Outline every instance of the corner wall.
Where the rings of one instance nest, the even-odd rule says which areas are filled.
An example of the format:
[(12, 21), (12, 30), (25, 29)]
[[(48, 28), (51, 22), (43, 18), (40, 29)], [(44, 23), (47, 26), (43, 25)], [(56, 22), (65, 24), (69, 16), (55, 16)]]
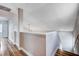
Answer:
[(46, 33), (46, 55), (49, 56), (54, 56), (56, 52), (56, 51), (59, 47), (60, 41), (58, 35), (58, 33), (56, 32), (50, 32)]
[(69, 51), (69, 52), (73, 52), (74, 48), (75, 39), (74, 39), (72, 31), (60, 31), (59, 33), (58, 31), (59, 37), (60, 41), (61, 39), (62, 50)]

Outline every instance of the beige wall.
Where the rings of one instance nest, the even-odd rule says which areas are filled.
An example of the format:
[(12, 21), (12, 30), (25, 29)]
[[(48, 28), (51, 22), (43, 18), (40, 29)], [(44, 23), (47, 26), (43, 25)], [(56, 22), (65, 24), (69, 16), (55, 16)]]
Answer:
[(46, 36), (42, 34), (38, 34), (26, 33), (21, 32), (20, 35), (20, 39), (21, 37), (20, 42), (20, 46), (24, 49), (30, 54), (36, 56), (45, 56), (46, 54)]

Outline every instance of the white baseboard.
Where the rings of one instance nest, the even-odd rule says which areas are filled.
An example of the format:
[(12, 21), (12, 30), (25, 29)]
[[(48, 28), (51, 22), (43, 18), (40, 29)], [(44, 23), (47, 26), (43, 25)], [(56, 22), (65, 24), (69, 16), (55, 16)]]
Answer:
[(27, 54), (29, 56), (34, 56), (31, 54), (23, 48), (20, 49)]

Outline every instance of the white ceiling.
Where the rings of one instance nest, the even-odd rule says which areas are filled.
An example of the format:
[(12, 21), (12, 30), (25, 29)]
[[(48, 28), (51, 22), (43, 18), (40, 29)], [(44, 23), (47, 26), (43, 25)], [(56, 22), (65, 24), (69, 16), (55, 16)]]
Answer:
[(74, 3), (62, 3), (64, 4), (60, 3), (38, 3), (40, 4), (36, 3), (38, 4), (30, 3), (29, 4), (25, 3), (27, 4), (3, 4), (1, 5), (9, 6), (11, 9), (13, 6), (13, 10), (16, 6), (16, 8), (19, 7), (23, 8), (24, 12), (23, 26), (25, 29), (28, 25), (29, 23), (32, 30), (33, 31), (41, 32), (54, 31), (72, 31), (74, 27), (76, 19), (77, 13), (77, 9), (78, 5)]
[(25, 27), (27, 24), (30, 24), (32, 30), (35, 31), (55, 31), (53, 30), (58, 31), (72, 31), (74, 27), (77, 13), (77, 4), (26, 4), (26, 9), (24, 11), (24, 20), (25, 18), (24, 23)]

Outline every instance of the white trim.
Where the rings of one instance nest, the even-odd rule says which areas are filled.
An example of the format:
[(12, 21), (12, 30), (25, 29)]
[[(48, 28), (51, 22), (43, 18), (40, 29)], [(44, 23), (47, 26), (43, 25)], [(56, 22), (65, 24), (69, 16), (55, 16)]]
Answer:
[(21, 31), (19, 32), (29, 33), (36, 34), (40, 34), (45, 35), (47, 33), (43, 32), (31, 32), (27, 31), (23, 32), (25, 31)]
[(9, 39), (14, 45), (15, 45), (15, 42), (14, 41)]
[(20, 49), (21, 51), (21, 49), (16, 42), (15, 44), (19, 51)]
[(22, 51), (29, 56), (34, 56), (31, 54), (23, 48), (21, 48)]

